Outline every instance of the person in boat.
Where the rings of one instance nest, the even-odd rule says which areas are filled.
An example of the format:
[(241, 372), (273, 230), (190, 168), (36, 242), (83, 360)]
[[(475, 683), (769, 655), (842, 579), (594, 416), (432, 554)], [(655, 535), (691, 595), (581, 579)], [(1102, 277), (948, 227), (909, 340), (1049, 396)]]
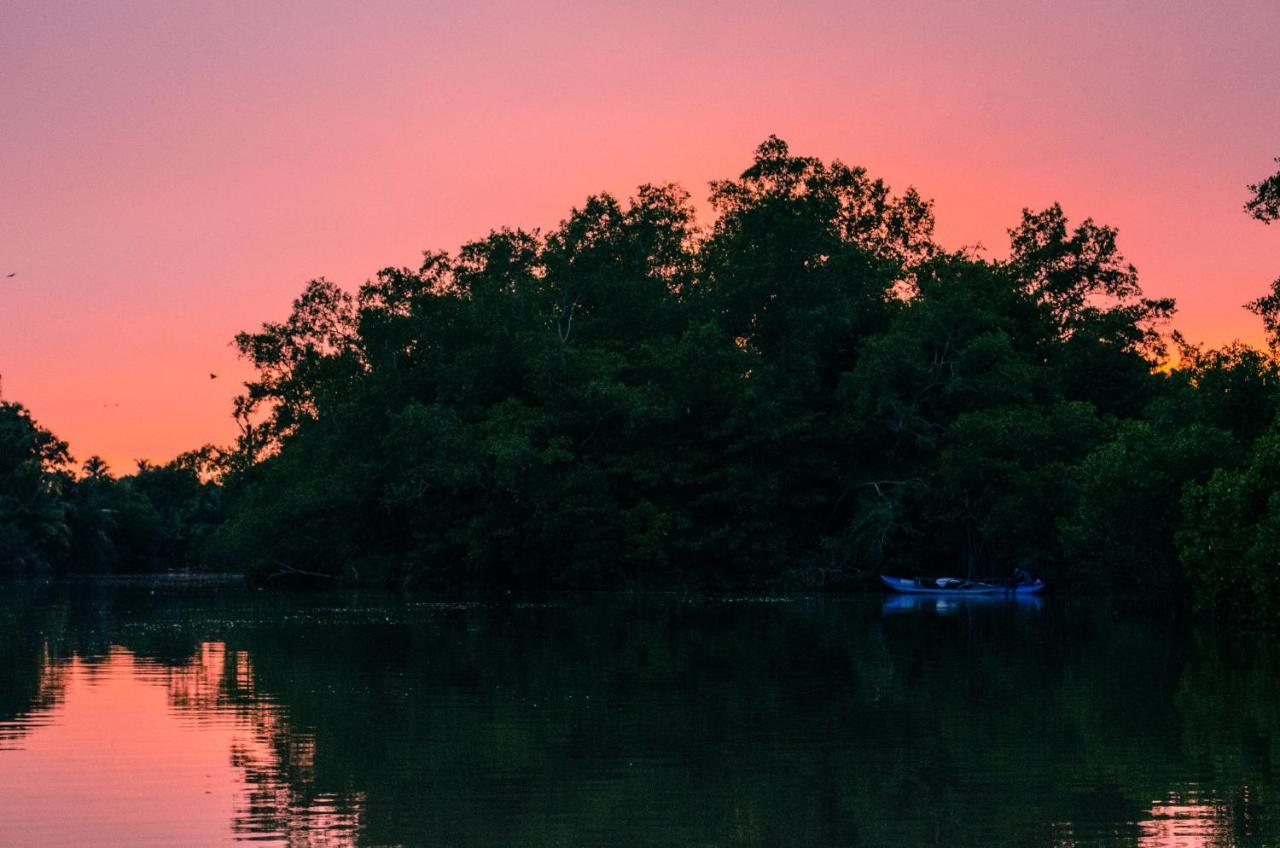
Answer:
[(1011, 588), (1015, 588), (1019, 586), (1032, 583), (1033, 579), (1027, 571), (1020, 567), (1014, 569), (1010, 577), (1000, 582), (1001, 585)]

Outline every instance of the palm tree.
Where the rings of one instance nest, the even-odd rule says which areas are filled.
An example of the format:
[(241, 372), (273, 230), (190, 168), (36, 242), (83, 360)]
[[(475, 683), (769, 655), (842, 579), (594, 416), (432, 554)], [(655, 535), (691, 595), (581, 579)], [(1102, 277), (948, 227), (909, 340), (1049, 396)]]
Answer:
[(82, 468), (82, 479), (101, 481), (112, 479), (108, 464), (99, 455), (94, 455), (84, 462)]

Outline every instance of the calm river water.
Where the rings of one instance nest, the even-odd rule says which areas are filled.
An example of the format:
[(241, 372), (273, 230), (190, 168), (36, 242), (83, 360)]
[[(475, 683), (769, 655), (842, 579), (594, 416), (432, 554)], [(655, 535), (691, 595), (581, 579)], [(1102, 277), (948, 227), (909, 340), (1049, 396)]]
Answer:
[(244, 841), (287, 846), (1280, 846), (1280, 654), (1261, 639), (1183, 630), (1161, 621), (1117, 614), (1104, 602), (924, 603), (881, 597), (559, 597), (453, 604), (373, 595), (280, 595), (224, 584), (138, 583), (0, 584), (0, 846), (202, 846)]

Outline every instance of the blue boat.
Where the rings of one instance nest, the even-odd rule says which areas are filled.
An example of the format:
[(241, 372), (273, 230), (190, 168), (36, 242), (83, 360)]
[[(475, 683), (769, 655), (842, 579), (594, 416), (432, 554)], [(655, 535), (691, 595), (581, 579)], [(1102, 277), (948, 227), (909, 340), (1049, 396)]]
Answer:
[(976, 595), (987, 596), (1012, 595), (1027, 595), (1039, 593), (1044, 589), (1046, 584), (1041, 580), (1037, 579), (1009, 585), (945, 577), (941, 578), (903, 578), (881, 575), (882, 582), (892, 591), (904, 594), (956, 596)]

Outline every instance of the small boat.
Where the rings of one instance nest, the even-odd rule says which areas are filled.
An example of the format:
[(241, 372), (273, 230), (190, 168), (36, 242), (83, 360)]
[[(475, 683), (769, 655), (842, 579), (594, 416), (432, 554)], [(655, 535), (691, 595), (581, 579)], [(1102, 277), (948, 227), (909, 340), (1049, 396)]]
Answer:
[(987, 596), (1037, 594), (1045, 588), (1045, 584), (1041, 579), (1027, 580), (1014, 584), (991, 583), (946, 577), (940, 578), (903, 578), (881, 575), (882, 582), (892, 591), (904, 594), (953, 595), (982, 595)]

